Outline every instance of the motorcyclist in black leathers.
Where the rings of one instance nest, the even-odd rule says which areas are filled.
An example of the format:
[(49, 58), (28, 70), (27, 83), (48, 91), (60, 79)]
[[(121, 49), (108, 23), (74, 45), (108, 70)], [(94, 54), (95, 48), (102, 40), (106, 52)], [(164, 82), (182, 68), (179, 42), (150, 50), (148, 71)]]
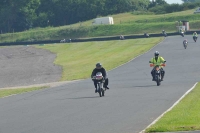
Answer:
[[(108, 84), (108, 79), (106, 71), (102, 66), (101, 63), (97, 63), (96, 65), (96, 69), (95, 67), (93, 71), (92, 72), (91, 77), (92, 79), (95, 75), (96, 77), (96, 73), (98, 72), (101, 72), (103, 76), (105, 81), (104, 86), (104, 88), (109, 89)], [(93, 80), (95, 88), (95, 93), (97, 93), (97, 81), (93, 79)]]

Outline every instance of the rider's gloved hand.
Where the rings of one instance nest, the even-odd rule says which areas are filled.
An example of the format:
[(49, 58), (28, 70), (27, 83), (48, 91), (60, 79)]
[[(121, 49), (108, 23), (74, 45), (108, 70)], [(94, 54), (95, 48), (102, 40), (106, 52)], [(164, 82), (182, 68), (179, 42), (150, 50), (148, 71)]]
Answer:
[(96, 76), (92, 76), (94, 77), (91, 77), (93, 81), (95, 80)]

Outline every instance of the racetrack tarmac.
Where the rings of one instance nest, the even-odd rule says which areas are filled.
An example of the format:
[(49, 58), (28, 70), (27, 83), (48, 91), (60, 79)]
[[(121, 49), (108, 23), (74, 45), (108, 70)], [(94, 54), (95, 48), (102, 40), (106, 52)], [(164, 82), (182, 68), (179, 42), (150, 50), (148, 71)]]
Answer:
[[(200, 56), (200, 46), (198, 43), (194, 43), (191, 36), (185, 36), (184, 38), (180, 36), (175, 36), (171, 37), (168, 37), (161, 43), (148, 52), (125, 64), (108, 72), (110, 81), (109, 85), (110, 89), (106, 91), (105, 97), (100, 98), (94, 91), (94, 87), (91, 79), (82, 80), (69, 83), (60, 86), (13, 96), (0, 99), (0, 133), (138, 133), (144, 129), (159, 116), (168, 109), (188, 90), (197, 82), (200, 80), (200, 64), (199, 60)], [(165, 78), (161, 85), (156, 87), (156, 83), (151, 81), (152, 79), (150, 73), (152, 68), (149, 67), (149, 61), (153, 56), (157, 49), (165, 59), (167, 64), (165, 69), (166, 73)], [(182, 43), (185, 37), (189, 42), (188, 48), (184, 49)]]

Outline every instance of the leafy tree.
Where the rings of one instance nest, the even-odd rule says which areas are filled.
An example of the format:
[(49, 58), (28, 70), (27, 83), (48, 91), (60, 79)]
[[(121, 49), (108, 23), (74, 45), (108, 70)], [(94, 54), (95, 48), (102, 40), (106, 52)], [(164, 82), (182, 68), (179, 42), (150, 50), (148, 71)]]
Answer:
[(0, 28), (6, 30), (4, 31), (11, 32), (14, 28), (14, 30), (19, 31), (30, 28), (33, 22), (36, 17), (35, 10), (39, 6), (40, 2), (40, 0), (4, 0), (5, 1), (0, 1), (1, 8), (0, 11), (0, 24), (1, 22)]
[(150, 2), (149, 7), (149, 8), (154, 7), (160, 5), (158, 6), (163, 5), (167, 4), (168, 3), (164, 0), (152, 0), (152, 2)]

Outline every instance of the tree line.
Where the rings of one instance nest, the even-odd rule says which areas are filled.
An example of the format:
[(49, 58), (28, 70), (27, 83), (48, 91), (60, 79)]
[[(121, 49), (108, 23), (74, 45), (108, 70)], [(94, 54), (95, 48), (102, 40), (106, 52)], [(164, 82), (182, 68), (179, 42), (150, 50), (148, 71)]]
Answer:
[[(0, 0), (0, 32), (2, 33), (13, 32), (17, 32), (27, 30), (31, 28), (42, 27), (52, 26), (56, 27), (57, 26), (67, 25), (79, 22), (88, 20), (96, 17), (110, 15), (119, 13), (139, 11), (151, 11), (156, 13), (157, 7), (165, 5), (169, 5), (163, 0)], [(172, 7), (175, 8), (177, 7)]]

